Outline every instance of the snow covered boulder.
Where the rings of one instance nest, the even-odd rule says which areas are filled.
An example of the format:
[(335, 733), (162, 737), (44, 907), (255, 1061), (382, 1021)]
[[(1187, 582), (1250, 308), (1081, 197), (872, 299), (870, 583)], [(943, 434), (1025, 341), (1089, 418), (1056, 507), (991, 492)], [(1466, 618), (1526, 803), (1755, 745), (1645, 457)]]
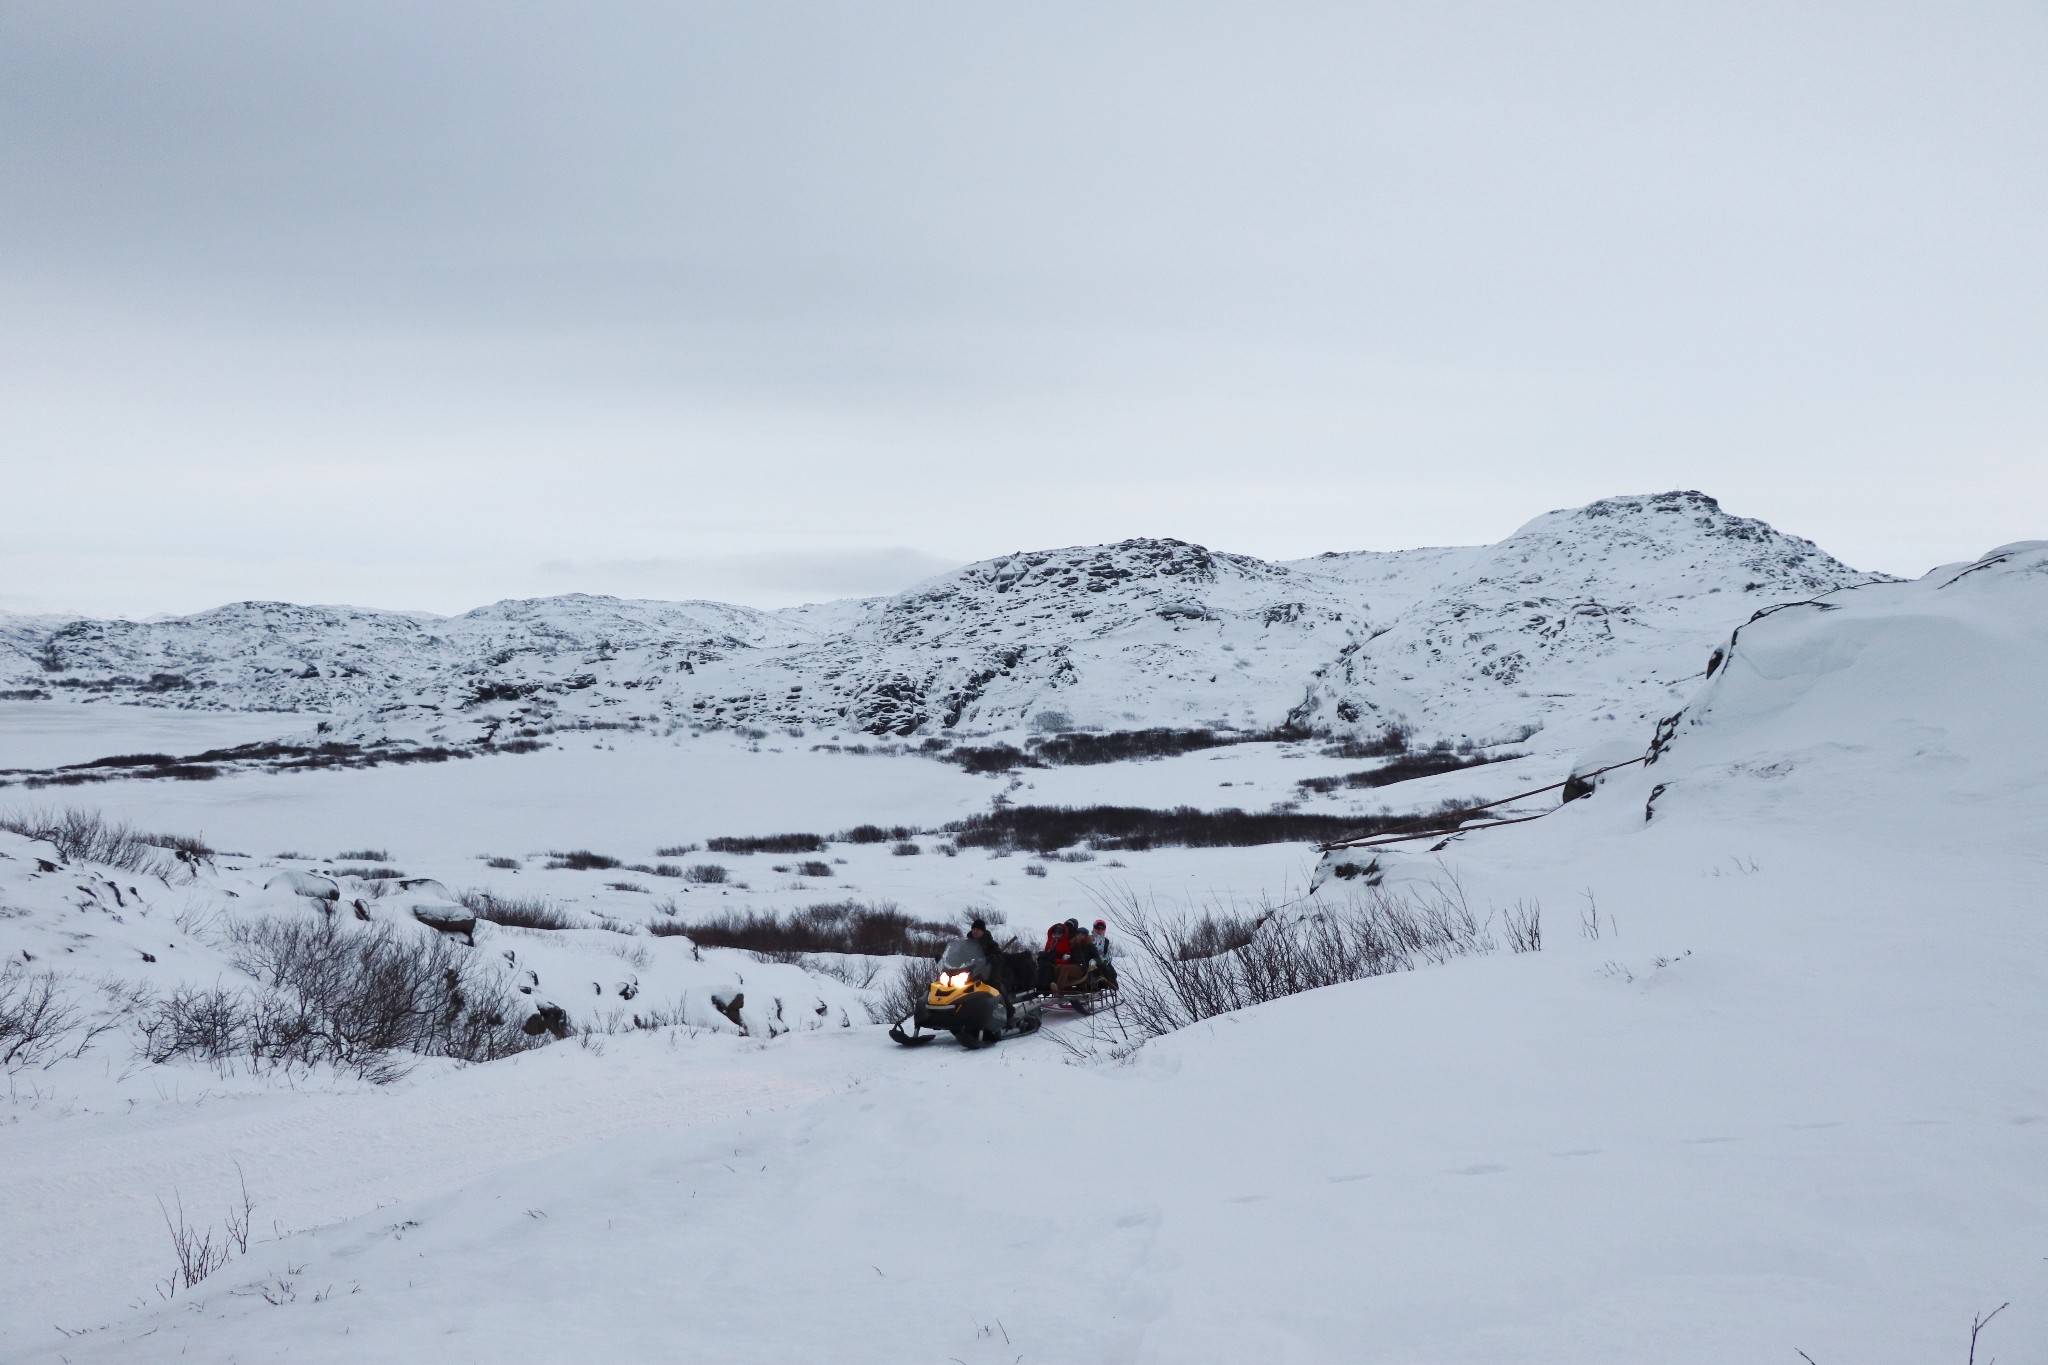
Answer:
[(1574, 762), (1564, 782), (1561, 801), (1566, 803), (1590, 796), (1620, 769), (1644, 758), (1644, 747), (1638, 739), (1596, 745), (1581, 753)]
[(411, 916), (420, 923), (440, 933), (463, 936), (473, 947), (477, 918), (475, 914), (460, 905), (436, 902), (425, 902), (408, 906)]
[(286, 868), (265, 883), (265, 890), (283, 891), (300, 896), (332, 903), (340, 901), (341, 889), (337, 882), (325, 876)]
[(543, 1033), (549, 1033), (558, 1039), (564, 1039), (570, 1034), (571, 1027), (568, 1014), (561, 1006), (550, 1003), (539, 1003), (534, 1014), (527, 1019), (521, 1028), (527, 1036), (537, 1037)]

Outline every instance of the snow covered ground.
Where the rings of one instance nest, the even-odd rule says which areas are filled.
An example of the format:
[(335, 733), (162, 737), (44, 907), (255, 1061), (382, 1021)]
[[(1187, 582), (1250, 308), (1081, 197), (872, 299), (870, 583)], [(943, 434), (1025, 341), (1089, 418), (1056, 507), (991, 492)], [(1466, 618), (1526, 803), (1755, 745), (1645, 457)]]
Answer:
[[(1455, 875), (1481, 911), (1541, 903), (1543, 951), (1482, 956), (1295, 996), (1084, 1062), (1052, 1037), (905, 1052), (857, 1019), (765, 1040), (703, 1026), (592, 1037), (474, 1068), (436, 1062), (385, 1088), (307, 1076), (294, 1088), (188, 1065), (132, 1066), (111, 1043), (55, 1069), (20, 1073), (0, 1141), (7, 1180), (0, 1355), (54, 1361), (588, 1358), (735, 1362), (1740, 1361), (1962, 1361), (1972, 1316), (2007, 1302), (1977, 1358), (2037, 1359), (2048, 1344), (2048, 1073), (2048, 739), (2037, 697), (2048, 663), (2048, 545), (2030, 545), (1905, 584), (1863, 587), (1745, 625), (1642, 767), (1541, 819), (1383, 861), (1388, 886)], [(153, 932), (196, 960), (213, 951), (190, 898), (260, 882), (280, 851), (331, 857), (367, 841), (410, 873), (573, 899), (580, 912), (650, 923), (667, 896), (685, 921), (717, 906), (885, 896), (936, 914), (987, 903), (1027, 929), (1116, 888), (1177, 897), (1298, 895), (1311, 871), (1305, 846), (1120, 853), (1024, 875), (1031, 859), (835, 843), (831, 884), (771, 872), (778, 856), (724, 857), (746, 889), (544, 868), (529, 853), (583, 845), (636, 862), (670, 839), (951, 819), (1012, 785), (920, 758), (762, 751), (710, 738), (393, 769), (90, 788), (91, 800), (153, 829), (194, 829), (243, 854), (116, 922), (78, 869), (36, 874), (26, 840), (0, 848), (0, 949), (114, 961)], [(1149, 763), (1022, 772), (1012, 801), (1268, 804), (1302, 777), (1360, 768), (1306, 746), (1248, 745)], [(772, 964), (659, 956), (686, 943), (589, 930), (524, 938), (550, 991), (611, 948), (647, 949), (640, 977), (685, 996), (719, 972), (773, 973), (777, 995), (852, 989)], [(213, 1219), (235, 1198), (237, 1161), (257, 1206), (258, 1237), (203, 1286), (156, 1303), (168, 1250), (155, 1199)], [(1501, 795), (1556, 780), (1569, 756), (1540, 750), (1526, 759), (1328, 798), (1328, 809)]]

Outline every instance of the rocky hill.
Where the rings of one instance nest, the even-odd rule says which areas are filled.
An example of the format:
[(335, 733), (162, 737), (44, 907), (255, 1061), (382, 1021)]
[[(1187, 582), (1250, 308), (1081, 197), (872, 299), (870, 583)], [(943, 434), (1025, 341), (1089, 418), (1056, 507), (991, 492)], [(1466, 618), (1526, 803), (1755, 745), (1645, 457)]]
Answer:
[(1372, 734), (1398, 725), (1421, 736), (1494, 740), (1565, 722), (1629, 721), (1668, 710), (1672, 686), (1700, 670), (1713, 643), (1756, 609), (1874, 578), (1758, 521), (1732, 516), (1701, 492), (1613, 498), (1540, 517), (1495, 546), (1339, 554), (1278, 564), (1163, 538), (1014, 554), (972, 565), (869, 603), (770, 612), (707, 602), (663, 603), (578, 595), (502, 602), (454, 617), (256, 602), (155, 622), (0, 618), (0, 687), (15, 695), (207, 708), (315, 711), (335, 715), (326, 738), (462, 744), (573, 728), (782, 727), (899, 736), (1014, 734), (1031, 730), (1195, 726)]

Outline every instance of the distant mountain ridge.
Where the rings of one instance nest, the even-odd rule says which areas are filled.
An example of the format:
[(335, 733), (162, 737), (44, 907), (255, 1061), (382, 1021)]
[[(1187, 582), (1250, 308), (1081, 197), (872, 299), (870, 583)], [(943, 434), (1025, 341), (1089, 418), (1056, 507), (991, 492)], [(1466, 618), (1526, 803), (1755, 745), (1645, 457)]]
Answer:
[(0, 617), (0, 690), (170, 706), (333, 713), (329, 738), (469, 743), (578, 728), (775, 727), (899, 736), (1012, 734), (1034, 729), (1194, 726), (1371, 734), (1398, 725), (1421, 736), (1490, 741), (1563, 722), (1632, 721), (1666, 707), (1673, 685), (1700, 668), (1713, 643), (1756, 608), (1886, 576), (1856, 572), (1807, 541), (1723, 511), (1711, 496), (1687, 491), (1614, 498), (1538, 517), (1495, 546), (1342, 553), (1275, 563), (1164, 538), (1012, 554), (962, 567), (890, 597), (773, 612), (710, 602), (652, 602), (583, 595), (502, 601), (455, 617), (252, 601), (156, 622)]

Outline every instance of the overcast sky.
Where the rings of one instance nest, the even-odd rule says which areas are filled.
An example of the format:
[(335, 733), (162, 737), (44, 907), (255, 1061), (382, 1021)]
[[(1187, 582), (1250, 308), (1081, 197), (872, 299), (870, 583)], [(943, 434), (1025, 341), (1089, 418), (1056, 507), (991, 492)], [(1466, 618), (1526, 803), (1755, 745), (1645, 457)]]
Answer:
[(1018, 549), (1164, 534), (1266, 557), (1496, 540), (1538, 513), (1612, 494), (1697, 486), (1863, 566), (1908, 574), (2048, 529), (2048, 7), (2030, 3), (1600, 4), (807, 3), (0, 1), (0, 609), (143, 613), (261, 597), (453, 611), (505, 596), (575, 591), (781, 603), (895, 589), (949, 565)]

